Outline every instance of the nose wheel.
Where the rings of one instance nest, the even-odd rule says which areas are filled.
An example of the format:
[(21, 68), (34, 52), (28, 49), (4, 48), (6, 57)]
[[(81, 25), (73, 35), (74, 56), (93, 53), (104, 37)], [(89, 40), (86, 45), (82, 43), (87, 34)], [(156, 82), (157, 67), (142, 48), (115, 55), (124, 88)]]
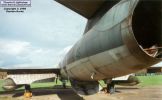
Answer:
[(32, 93), (30, 85), (25, 85), (25, 89), (24, 96), (26, 98), (28, 98), (32, 97)]

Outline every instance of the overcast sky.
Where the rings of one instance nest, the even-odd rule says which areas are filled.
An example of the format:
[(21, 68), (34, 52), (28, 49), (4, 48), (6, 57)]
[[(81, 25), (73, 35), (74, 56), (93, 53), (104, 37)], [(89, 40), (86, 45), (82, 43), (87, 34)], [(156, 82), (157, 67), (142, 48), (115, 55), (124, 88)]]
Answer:
[(0, 7), (0, 67), (9, 68), (31, 67), (35, 66), (42, 67), (54, 67), (58, 64), (60, 60), (65, 54), (72, 46), (82, 35), (86, 24), (86, 19), (72, 11), (52, 0), (32, 0), (32, 7), (28, 8), (27, 9), (24, 13), (7, 13), (2, 9), (4, 8)]

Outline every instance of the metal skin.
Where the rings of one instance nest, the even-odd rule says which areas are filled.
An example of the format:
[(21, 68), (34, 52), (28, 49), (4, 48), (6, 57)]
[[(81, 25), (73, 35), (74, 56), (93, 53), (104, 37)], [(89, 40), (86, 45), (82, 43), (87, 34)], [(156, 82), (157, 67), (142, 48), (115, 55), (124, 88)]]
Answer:
[(132, 86), (136, 85), (140, 83), (140, 80), (135, 76), (130, 75), (128, 79), (126, 80), (115, 80), (111, 81), (114, 82), (112, 83), (116, 85), (127, 86)]
[(16, 83), (10, 78), (6, 79), (5, 78), (2, 88), (7, 91), (12, 91), (23, 86), (24, 85), (16, 85)]
[[(7, 91), (14, 91), (14, 90), (24, 86), (27, 85), (31, 86), (30, 85), (29, 83), (28, 85), (26, 81), (26, 84), (16, 84), (15, 80), (12, 78), (8, 78), (6, 79), (5, 79), (3, 83), (2, 88)], [(49, 78), (45, 79), (39, 80), (37, 78), (37, 81), (32, 82), (34, 83), (40, 83), (53, 82), (54, 80), (54, 78)], [(24, 79), (26, 78), (25, 76)], [(40, 77), (41, 77), (41, 76), (40, 75)], [(20, 78), (20, 80), (21, 80), (21, 79)]]
[[(161, 31), (158, 27), (157, 29), (160, 30), (158, 33), (152, 33), (152, 35), (147, 37), (147, 35), (145, 37), (138, 37), (138, 34), (146, 34), (145, 31), (141, 31), (141, 33), (136, 33), (137, 28), (133, 21), (135, 11), (138, 6), (142, 7), (144, 3), (146, 3), (145, 7), (147, 8), (150, 3), (153, 7), (157, 6), (153, 4), (146, 0), (142, 1), (143, 0), (123, 0), (117, 4), (103, 15), (96, 23), (92, 28), (87, 31), (83, 36), (73, 47), (68, 53), (63, 60), (59, 65), (61, 68), (61, 75), (67, 78), (80, 81), (96, 81), (104, 79), (110, 79), (121, 76), (136, 72), (140, 70), (148, 67), (162, 60), (159, 58), (153, 57), (144, 52), (143, 48), (150, 47), (154, 44), (160, 46), (161, 42)], [(151, 27), (148, 27), (144, 24), (145, 29), (151, 28), (152, 30), (156, 30), (155, 26)], [(159, 20), (160, 23), (155, 23), (161, 27), (161, 15)], [(160, 0), (158, 3), (159, 4), (158, 7), (162, 8)], [(145, 40), (151, 40), (152, 37), (154, 41), (150, 42)], [(140, 9), (143, 14), (146, 10)], [(146, 22), (139, 19), (140, 23)], [(151, 19), (157, 19), (154, 15)], [(157, 35), (155, 38), (150, 36), (154, 36), (154, 34)], [(150, 21), (146, 19), (150, 16), (145, 16), (146, 20)], [(149, 12), (157, 12), (152, 10)], [(143, 38), (143, 40), (138, 39)]]

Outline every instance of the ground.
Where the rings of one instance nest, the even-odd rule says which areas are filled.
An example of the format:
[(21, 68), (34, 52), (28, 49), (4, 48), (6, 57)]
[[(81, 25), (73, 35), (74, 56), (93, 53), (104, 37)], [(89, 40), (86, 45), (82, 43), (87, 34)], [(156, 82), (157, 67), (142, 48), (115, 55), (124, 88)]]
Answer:
[(117, 87), (116, 93), (111, 95), (109, 94), (99, 93), (94, 95), (88, 96), (82, 96), (84, 97), (79, 96), (71, 89), (37, 89), (33, 90), (33, 97), (29, 99), (23, 97), (23, 91), (15, 93), (6, 94), (0, 95), (0, 100), (161, 100), (162, 98), (162, 86), (154, 86), (152, 87), (143, 88), (135, 87)]
[[(111, 95), (109, 94), (100, 93), (93, 95), (88, 96), (84, 96), (82, 97), (77, 95), (70, 87), (67, 89), (63, 89), (59, 87), (53, 86), (55, 87), (51, 87), (52, 85), (52, 83), (42, 85), (38, 83), (32, 85), (33, 89), (33, 97), (29, 99), (23, 97), (23, 90), (21, 89), (18, 90), (13, 92), (5, 92), (1, 91), (0, 94), (0, 100), (162, 100), (162, 76), (160, 75), (156, 76), (140, 76), (139, 78), (141, 82), (141, 84), (137, 86), (130, 87), (126, 86), (117, 86), (116, 93)], [(50, 87), (47, 87), (48, 86)]]

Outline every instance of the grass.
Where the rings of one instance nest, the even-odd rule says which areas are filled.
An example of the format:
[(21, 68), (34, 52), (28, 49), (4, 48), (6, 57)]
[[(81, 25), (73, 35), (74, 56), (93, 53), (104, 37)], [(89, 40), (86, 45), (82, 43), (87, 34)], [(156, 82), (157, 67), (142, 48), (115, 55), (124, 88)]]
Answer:
[[(144, 87), (151, 86), (162, 85), (162, 75), (155, 75), (157, 76), (153, 75), (155, 76), (137, 76), (141, 83), (140, 82), (139, 86)], [(57, 85), (55, 82), (41, 83), (33, 83), (31, 86), (32, 89), (39, 89), (37, 88), (41, 89), (39, 88), (48, 89), (56, 88), (56, 86), (60, 85), (58, 86), (62, 85), (62, 82), (60, 81), (58, 81)], [(0, 92), (4, 92), (4, 89), (3, 91), (2, 86), (3, 80), (0, 80)], [(100, 83), (102, 86), (106, 86), (103, 81), (100, 81)], [(16, 90), (18, 91), (24, 90), (24, 87), (20, 88)], [(68, 83), (67, 81), (67, 86), (71, 86), (69, 81)]]
[[(58, 81), (56, 85), (56, 82), (52, 82), (44, 83), (33, 83), (31, 86), (31, 88), (46, 88), (44, 87), (55, 88), (53, 87), (62, 85), (62, 82), (60, 81)], [(66, 85), (69, 86), (71, 86), (69, 81), (68, 83), (67, 81)]]
[(3, 91), (2, 87), (3, 81), (4, 80), (0, 80), (0, 91)]
[(162, 85), (162, 75), (153, 75), (151, 76), (137, 76), (141, 83), (138, 85), (144, 87), (149, 86)]

